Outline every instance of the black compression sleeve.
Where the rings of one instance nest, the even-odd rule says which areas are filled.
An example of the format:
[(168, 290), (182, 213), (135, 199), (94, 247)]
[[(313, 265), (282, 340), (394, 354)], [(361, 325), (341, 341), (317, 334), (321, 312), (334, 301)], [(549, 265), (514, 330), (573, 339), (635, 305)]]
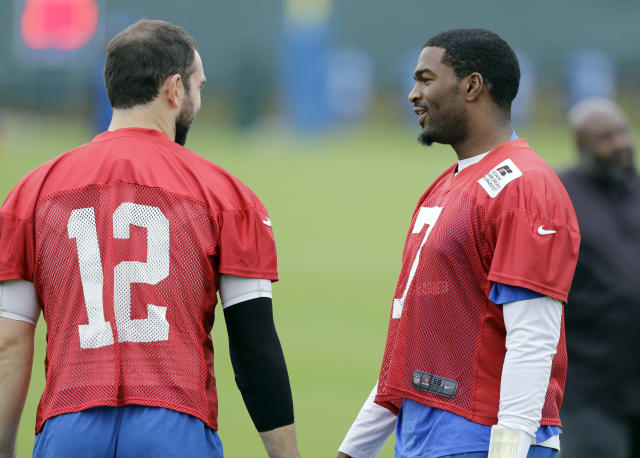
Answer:
[(258, 431), (263, 432), (294, 423), (293, 404), (287, 368), (273, 319), (271, 298), (256, 298), (236, 304), (224, 309), (224, 313), (229, 339), (230, 354), (237, 385), (240, 390), (249, 413)]

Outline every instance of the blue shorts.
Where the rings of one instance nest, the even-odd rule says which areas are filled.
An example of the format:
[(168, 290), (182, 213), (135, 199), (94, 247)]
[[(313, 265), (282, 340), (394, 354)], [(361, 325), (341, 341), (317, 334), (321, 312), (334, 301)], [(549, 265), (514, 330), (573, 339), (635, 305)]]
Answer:
[(186, 457), (202, 457), (223, 458), (222, 444), (217, 432), (208, 427), (199, 419), (189, 415), (168, 409), (133, 405), (119, 407), (97, 407), (75, 413), (64, 414), (48, 419), (40, 433), (35, 438), (33, 457), (41, 458), (58, 457), (72, 458), (89, 456), (93, 458)]
[[(423, 405), (404, 398), (397, 418), (395, 452), (396, 457), (427, 457), (486, 458), (487, 452), (477, 452), (489, 449), (491, 431), (492, 427), (472, 422), (455, 414), (439, 409)], [(530, 447), (528, 458), (554, 458), (557, 454), (557, 450), (535, 445)], [(536, 442), (542, 442), (561, 432), (560, 428), (542, 426), (536, 433)]]
[[(554, 449), (542, 446), (536, 445), (532, 445), (529, 450), (526, 458), (556, 458), (558, 454), (558, 451)], [(489, 452), (469, 452), (471, 453), (466, 453), (450, 455), (439, 458), (487, 458)]]

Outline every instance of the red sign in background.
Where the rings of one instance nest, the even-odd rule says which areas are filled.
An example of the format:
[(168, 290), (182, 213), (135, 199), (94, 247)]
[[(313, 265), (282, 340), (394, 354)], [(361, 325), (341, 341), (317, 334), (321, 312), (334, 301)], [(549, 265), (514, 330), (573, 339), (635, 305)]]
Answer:
[(81, 48), (89, 42), (97, 31), (99, 11), (96, 0), (26, 0), (21, 20), (21, 29), (23, 41), (27, 47), (36, 50), (52, 49), (61, 50), (72, 50)]

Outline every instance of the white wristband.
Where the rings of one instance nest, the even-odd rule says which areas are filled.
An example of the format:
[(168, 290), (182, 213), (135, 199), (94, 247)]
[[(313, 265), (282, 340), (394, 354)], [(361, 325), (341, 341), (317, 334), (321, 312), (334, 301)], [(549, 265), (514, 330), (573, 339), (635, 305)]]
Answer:
[(491, 431), (490, 443), (488, 455), (488, 458), (526, 458), (530, 447), (534, 441), (534, 437), (523, 431), (516, 430), (505, 428), (499, 425), (493, 425)]

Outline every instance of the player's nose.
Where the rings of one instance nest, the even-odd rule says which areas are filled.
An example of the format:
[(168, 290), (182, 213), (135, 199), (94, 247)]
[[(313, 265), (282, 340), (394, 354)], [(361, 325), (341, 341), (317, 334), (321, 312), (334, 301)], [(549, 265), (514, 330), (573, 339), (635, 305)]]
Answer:
[(629, 150), (633, 150), (633, 142), (631, 136), (627, 130), (620, 132), (615, 135), (613, 140), (614, 148), (619, 151), (622, 150), (624, 151)]
[(416, 84), (414, 84), (414, 85), (408, 96), (408, 99), (410, 103), (415, 103), (418, 99), (419, 101), (420, 95), (418, 91), (417, 92)]

